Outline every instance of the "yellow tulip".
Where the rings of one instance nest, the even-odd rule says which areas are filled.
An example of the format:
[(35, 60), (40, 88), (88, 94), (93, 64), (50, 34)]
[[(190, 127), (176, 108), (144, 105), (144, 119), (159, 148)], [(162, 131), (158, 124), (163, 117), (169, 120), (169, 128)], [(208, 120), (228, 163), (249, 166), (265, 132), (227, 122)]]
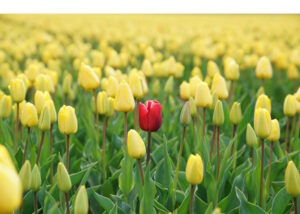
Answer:
[(234, 102), (231, 109), (230, 114), (230, 119), (231, 123), (235, 125), (239, 124), (242, 119), (242, 113), (240, 103), (236, 102)]
[(128, 150), (128, 154), (131, 158), (138, 159), (139, 159), (145, 156), (146, 152), (145, 146), (144, 142), (141, 137), (138, 133), (138, 132), (133, 129), (131, 129), (128, 133), (127, 144)]
[(135, 106), (135, 102), (133, 97), (132, 92), (128, 84), (124, 81), (122, 81), (118, 87), (116, 95), (116, 105), (115, 107), (117, 111), (122, 112), (128, 112), (133, 111), (133, 110)]
[(9, 153), (5, 146), (0, 144), (0, 165), (4, 165), (7, 166), (12, 169), (15, 170), (15, 167), (12, 161)]
[(64, 193), (69, 192), (72, 186), (70, 177), (66, 168), (62, 162), (60, 162), (58, 163), (56, 179), (57, 179), (57, 185), (60, 191)]
[(195, 76), (189, 79), (191, 80), (189, 81), (190, 85), (190, 95), (193, 97), (195, 97), (196, 91), (198, 84), (202, 82), (200, 78), (197, 76)]
[(44, 102), (46, 103), (44, 105), (48, 106), (49, 110), (51, 123), (53, 123), (57, 121), (57, 115), (54, 103), (52, 99), (50, 99)]
[(297, 80), (299, 77), (299, 73), (296, 65), (295, 64), (291, 64), (288, 68), (287, 73), (288, 79), (295, 80)]
[(233, 81), (234, 81), (238, 80), (240, 76), (239, 69), (239, 65), (232, 59), (233, 60), (228, 60), (230, 61), (226, 64), (224, 72), (226, 79)]
[(210, 60), (207, 65), (207, 71), (208, 77), (209, 75), (212, 79), (214, 77), (216, 73), (220, 73), (218, 66), (216, 63)]
[(286, 116), (291, 117), (295, 116), (297, 108), (297, 101), (295, 96), (289, 94), (289, 95), (286, 96), (284, 102), (283, 109), (285, 117)]
[(58, 121), (59, 131), (64, 134), (69, 135), (77, 132), (77, 120), (74, 107), (68, 106), (63, 105), (60, 109), (58, 113)]
[(72, 88), (73, 77), (72, 76), (70, 73), (66, 73), (63, 79), (62, 88), (64, 94), (69, 94), (69, 93)]
[(257, 136), (256, 136), (255, 132), (250, 124), (248, 122), (247, 126), (246, 135), (246, 142), (248, 146), (252, 148), (257, 146), (258, 144)]
[(263, 108), (267, 110), (270, 114), (271, 112), (271, 102), (268, 96), (264, 94), (261, 94), (257, 99), (255, 107), (255, 109), (259, 108)]
[(296, 93), (294, 95), (299, 102), (300, 100), (300, 87), (298, 87), (298, 89)]
[(142, 68), (141, 69), (145, 76), (147, 77), (151, 77), (153, 75), (153, 71), (151, 63), (148, 59), (145, 59), (142, 64)]
[(164, 91), (166, 95), (172, 94), (174, 89), (174, 77), (172, 76), (170, 76), (166, 82), (165, 84)]
[(5, 95), (4, 94), (0, 100), (0, 118), (5, 119), (9, 117), (11, 112), (12, 106), (12, 100), (10, 96)]
[(226, 99), (228, 96), (228, 91), (225, 80), (219, 73), (216, 73), (214, 77), (213, 76), (213, 80), (211, 88), (211, 93), (213, 94), (215, 93), (218, 97), (220, 99)]
[(153, 82), (152, 87), (151, 86), (152, 90), (153, 96), (157, 96), (159, 94), (160, 90), (160, 83), (159, 79), (155, 79)]
[(185, 81), (183, 81), (180, 86), (180, 95), (181, 99), (185, 100), (185, 101), (189, 99), (191, 93), (190, 92), (190, 84)]
[(206, 108), (211, 106), (212, 104), (212, 96), (209, 88), (206, 82), (202, 82), (198, 84), (196, 89), (195, 100), (197, 106), (199, 107)]
[(272, 142), (275, 142), (279, 140), (280, 136), (280, 128), (279, 123), (277, 119), (273, 119), (271, 122), (271, 132), (267, 139)]
[(38, 114), (40, 114), (44, 105), (46, 101), (51, 99), (51, 97), (48, 91), (43, 92), (41, 91), (36, 91), (34, 97), (34, 104), (37, 110)]
[(50, 130), (51, 123), (50, 112), (49, 107), (46, 105), (44, 105), (41, 112), (39, 119), (38, 125), (39, 129), (42, 129), (40, 130), (44, 131)]
[(25, 74), (30, 81), (33, 82), (34, 82), (40, 71), (40, 68), (38, 64), (32, 63), (32, 65), (31, 63), (25, 71)]
[(94, 90), (98, 88), (100, 84), (100, 81), (97, 75), (93, 69), (89, 66), (83, 63), (82, 63), (79, 70), (78, 79), (78, 83), (83, 89), (87, 91), (90, 90)]
[(40, 169), (39, 168), (37, 164), (35, 164), (32, 170), (31, 177), (31, 189), (35, 192), (37, 192), (40, 188), (42, 182), (41, 181)]
[(117, 96), (116, 95), (119, 84), (117, 79), (113, 76), (110, 76), (108, 79), (107, 85), (106, 89), (105, 89), (108, 95), (108, 96), (113, 97)]
[(189, 102), (185, 102), (185, 103), (181, 111), (180, 117), (180, 121), (183, 126), (188, 126), (190, 123), (191, 119), (190, 106)]
[(203, 179), (203, 162), (201, 157), (197, 154), (195, 155), (191, 154), (188, 159), (188, 161), (186, 167), (186, 180), (191, 184), (196, 185), (201, 183)]
[(26, 191), (30, 189), (31, 187), (31, 166), (29, 161), (27, 160), (26, 160), (21, 168), (20, 173), (19, 171), (19, 176), (21, 180), (23, 189), (23, 191)]
[(289, 161), (285, 172), (285, 184), (286, 190), (290, 196), (297, 197), (300, 195), (300, 176), (298, 171), (293, 161)]
[(137, 72), (132, 72), (131, 74), (130, 72), (129, 79), (129, 84), (134, 97), (137, 99), (141, 99), (143, 96), (143, 89), (142, 80), (140, 76), (139, 76)]
[(259, 59), (259, 60), (256, 67), (256, 77), (260, 79), (268, 79), (272, 78), (272, 66), (270, 61), (268, 57), (264, 56)]
[(35, 80), (35, 89), (41, 91), (45, 92), (46, 91), (51, 92), (49, 93), (54, 93), (54, 84), (52, 79), (49, 75), (43, 74), (39, 74)]
[(38, 116), (36, 107), (31, 103), (27, 102), (28, 103), (25, 103), (20, 114), (20, 119), (23, 126), (28, 127), (33, 127), (37, 125), (38, 123)]
[(199, 67), (194, 67), (191, 72), (191, 75), (192, 77), (197, 76), (202, 80), (203, 78), (202, 73)]
[(115, 99), (110, 97), (108, 99), (108, 109), (106, 113), (107, 118), (108, 117), (112, 117), (114, 113), (115, 105)]
[(213, 124), (217, 126), (219, 126), (223, 125), (224, 121), (224, 114), (222, 102), (219, 99), (216, 103), (215, 108), (213, 114)]
[(10, 84), (10, 90), (11, 96), (13, 101), (18, 103), (22, 102), (25, 98), (26, 92), (26, 87), (24, 81), (18, 78), (14, 79), (13, 79)]
[(74, 210), (74, 214), (87, 214), (89, 209), (88, 197), (87, 192), (85, 186), (81, 185), (75, 199)]
[(197, 107), (195, 101), (191, 96), (189, 99), (190, 111), (190, 113), (192, 117), (196, 116), (197, 112)]
[(271, 118), (270, 114), (266, 109), (262, 108), (257, 108), (259, 109), (255, 109), (254, 118), (254, 127), (256, 134), (259, 138), (266, 138), (270, 135), (271, 131)]
[(105, 115), (107, 113), (108, 109), (108, 97), (106, 92), (104, 91), (102, 91), (98, 93), (97, 98), (97, 110), (100, 115)]

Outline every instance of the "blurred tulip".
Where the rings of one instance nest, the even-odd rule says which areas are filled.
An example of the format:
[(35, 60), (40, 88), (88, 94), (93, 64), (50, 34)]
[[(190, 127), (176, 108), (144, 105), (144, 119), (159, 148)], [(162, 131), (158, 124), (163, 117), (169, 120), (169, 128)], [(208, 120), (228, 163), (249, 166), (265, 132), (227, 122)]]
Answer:
[(82, 185), (80, 186), (75, 199), (74, 210), (74, 214), (88, 214), (89, 207), (88, 198), (87, 192), (85, 186)]
[(211, 61), (209, 61), (207, 65), (207, 71), (208, 75), (212, 78), (214, 78), (214, 77), (216, 73), (220, 73), (218, 66), (215, 62)]
[(287, 193), (293, 197), (298, 197), (300, 194), (300, 176), (298, 171), (293, 161), (289, 161), (287, 167), (285, 171), (285, 185)]
[(255, 109), (262, 108), (266, 109), (270, 114), (271, 112), (271, 102), (268, 96), (264, 94), (262, 94), (257, 98), (255, 106)]
[(104, 115), (107, 114), (108, 110), (108, 100), (107, 93), (104, 91), (102, 91), (98, 93), (97, 98), (97, 110), (100, 115)]
[(38, 123), (38, 117), (36, 108), (32, 103), (28, 102), (27, 103), (26, 102), (22, 108), (22, 112), (20, 114), (20, 118), (22, 125), (26, 127), (31, 127), (29, 128), (36, 126)]
[(119, 86), (118, 80), (115, 77), (111, 76), (108, 79), (107, 85), (106, 89), (105, 89), (108, 95), (108, 96), (113, 97), (117, 96), (117, 94)]
[(78, 132), (77, 131), (77, 119), (74, 108), (70, 106), (67, 106), (63, 105), (60, 109), (58, 113), (58, 121), (59, 131), (64, 134), (67, 135)]
[(225, 80), (219, 73), (216, 73), (214, 77), (213, 76), (213, 80), (211, 88), (211, 93), (217, 95), (219, 99), (226, 99), (228, 96), (228, 91)]
[(10, 91), (12, 99), (14, 102), (18, 103), (22, 102), (25, 98), (26, 92), (26, 87), (23, 80), (16, 78), (17, 79), (13, 79), (10, 84)]
[(173, 93), (174, 87), (174, 77), (172, 76), (170, 76), (166, 82), (165, 85), (164, 89), (165, 95), (169, 95)]
[(256, 77), (260, 79), (268, 79), (272, 78), (272, 66), (270, 61), (268, 57), (264, 56), (259, 59), (259, 60), (256, 67)]
[(180, 86), (180, 95), (181, 99), (185, 100), (185, 101), (189, 99), (190, 95), (190, 84), (185, 81), (183, 81)]
[(116, 105), (115, 107), (117, 111), (122, 112), (129, 112), (134, 110), (135, 104), (132, 92), (128, 84), (124, 81), (122, 81), (119, 86), (117, 90), (116, 97)]
[(129, 84), (133, 95), (136, 99), (140, 99), (142, 98), (144, 93), (143, 94), (143, 89), (142, 80), (140, 76), (139, 76), (137, 72), (132, 72), (129, 76)]
[(83, 89), (87, 91), (92, 90), (94, 90), (98, 88), (100, 84), (100, 81), (97, 75), (93, 69), (89, 66), (85, 64), (82, 63), (80, 66), (79, 72), (78, 75), (78, 83)]
[(12, 106), (12, 102), (11, 97), (7, 95), (3, 95), (1, 99), (0, 97), (0, 118), (5, 119), (9, 118), (9, 117), (11, 113)]
[(47, 105), (43, 105), (45, 106), (43, 107), (39, 118), (38, 126), (40, 130), (45, 131), (50, 130), (51, 120), (50, 111), (48, 106)]
[(40, 114), (44, 105), (46, 101), (51, 99), (51, 97), (48, 91), (43, 92), (41, 91), (36, 91), (35, 95), (34, 96), (34, 104), (37, 110), (38, 114)]
[(291, 96), (290, 94), (286, 96), (284, 102), (283, 109), (285, 117), (286, 116), (291, 117), (295, 116), (296, 112), (297, 105), (296, 101), (296, 97), (292, 95)]

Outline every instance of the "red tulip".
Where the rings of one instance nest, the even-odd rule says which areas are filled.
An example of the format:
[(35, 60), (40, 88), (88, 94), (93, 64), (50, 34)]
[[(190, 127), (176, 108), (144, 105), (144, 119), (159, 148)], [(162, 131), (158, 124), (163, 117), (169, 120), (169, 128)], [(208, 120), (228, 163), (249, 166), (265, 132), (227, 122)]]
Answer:
[(144, 103), (146, 104), (141, 103), (140, 102), (138, 106), (139, 112), (139, 120), (140, 128), (145, 131), (151, 132), (156, 131), (161, 127), (162, 121), (162, 107), (160, 103), (158, 101), (154, 100), (149, 100)]

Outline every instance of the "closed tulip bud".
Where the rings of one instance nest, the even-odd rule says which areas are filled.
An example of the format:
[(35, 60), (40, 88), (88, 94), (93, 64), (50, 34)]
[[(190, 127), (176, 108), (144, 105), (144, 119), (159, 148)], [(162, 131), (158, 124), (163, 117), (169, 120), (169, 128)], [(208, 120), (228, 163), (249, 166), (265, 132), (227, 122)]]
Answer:
[(213, 101), (211, 93), (209, 88), (207, 84), (208, 83), (202, 82), (198, 84), (196, 89), (195, 100), (197, 106), (199, 107), (206, 108), (211, 106)]
[(272, 142), (275, 142), (279, 140), (280, 136), (280, 128), (279, 123), (277, 119), (273, 119), (271, 122), (271, 132), (267, 139)]
[(137, 99), (141, 99), (143, 96), (143, 89), (142, 80), (140, 76), (139, 76), (137, 72), (132, 72), (129, 76), (129, 83), (133, 96)]
[(217, 207), (217, 208), (214, 209), (212, 213), (213, 214), (221, 214), (221, 209)]
[(12, 101), (10, 96), (5, 95), (4, 94), (0, 100), (0, 118), (5, 119), (7, 119), (10, 115), (12, 107)]
[(168, 99), (170, 107), (170, 111), (171, 113), (175, 112), (176, 104), (176, 103), (173, 96), (171, 94)]
[(128, 136), (127, 140), (128, 144), (127, 143), (128, 150), (128, 154), (131, 158), (138, 159), (139, 159), (145, 156), (146, 152), (145, 146), (144, 142), (141, 137), (138, 133), (138, 132), (133, 129), (132, 129), (128, 132)]
[(215, 93), (218, 97), (220, 99), (226, 99), (228, 96), (228, 91), (225, 80), (219, 73), (216, 73), (213, 79), (212, 85), (211, 87), (211, 91), (213, 95)]
[(63, 105), (60, 109), (58, 113), (58, 121), (59, 131), (64, 134), (69, 135), (77, 132), (77, 119), (74, 108), (70, 106), (67, 106)]
[(231, 123), (235, 125), (239, 124), (242, 119), (242, 113), (240, 103), (236, 102), (234, 102), (231, 109), (230, 114), (230, 119)]
[(219, 100), (217, 95), (215, 92), (212, 96), (212, 103), (210, 107), (211, 110), (214, 110), (217, 102)]
[(284, 102), (283, 109), (285, 117), (286, 116), (291, 117), (295, 116), (297, 108), (297, 105), (295, 96), (289, 94), (289, 95), (286, 96)]
[(25, 74), (30, 81), (33, 82), (34, 82), (34, 81), (39, 73), (40, 69), (38, 64), (30, 64), (26, 70), (25, 69)]
[(195, 185), (199, 184), (202, 182), (203, 178), (203, 173), (204, 171), (203, 166), (203, 162), (201, 157), (197, 154), (195, 155), (191, 154), (188, 159), (188, 161), (186, 167), (186, 179), (190, 184)]
[(180, 121), (183, 126), (188, 126), (190, 124), (191, 118), (190, 110), (190, 106), (189, 102), (185, 102), (185, 103), (182, 109), (180, 116)]
[(57, 115), (54, 103), (52, 99), (50, 99), (45, 102), (46, 107), (47, 105), (49, 110), (50, 115), (50, 119), (51, 123), (53, 123), (57, 121)]
[(100, 84), (100, 81), (97, 75), (93, 69), (89, 66), (83, 63), (82, 63), (79, 70), (78, 79), (78, 83), (83, 89), (87, 91), (90, 90), (94, 90), (98, 88)]
[(239, 65), (233, 60), (231, 60), (226, 64), (224, 72), (226, 79), (233, 81), (235, 81), (239, 79), (240, 75), (239, 70)]
[(202, 82), (200, 78), (197, 76), (195, 76), (191, 78), (190, 81), (190, 96), (195, 97), (197, 86)]
[(246, 136), (246, 142), (249, 147), (253, 148), (257, 146), (258, 142), (257, 137), (254, 130), (253, 130), (252, 126), (248, 123), (247, 125)]
[(31, 166), (29, 161), (27, 160), (26, 160), (23, 165), (19, 173), (19, 177), (20, 177), (22, 183), (23, 191), (26, 191), (30, 189), (31, 187)]
[(113, 97), (115, 97), (119, 86), (118, 80), (113, 76), (110, 76), (108, 79), (106, 90), (106, 91), (108, 95), (108, 96)]
[(110, 97), (108, 99), (108, 109), (105, 115), (108, 117), (112, 117), (114, 115), (115, 103), (115, 99)]
[(197, 112), (197, 109), (195, 101), (191, 96), (189, 99), (190, 111), (190, 113), (192, 117), (196, 116)]
[(33, 127), (37, 125), (38, 123), (38, 116), (36, 108), (32, 103), (26, 102), (28, 103), (25, 103), (20, 114), (20, 119), (23, 126), (28, 127)]
[(73, 79), (71, 74), (70, 73), (66, 73), (66, 74), (63, 79), (62, 88), (64, 94), (68, 94), (72, 87), (72, 85)]
[(262, 108), (257, 108), (259, 109), (255, 109), (254, 118), (254, 129), (256, 133), (256, 135), (260, 138), (266, 138), (270, 135), (271, 131), (271, 118), (270, 114), (266, 109)]
[(148, 94), (149, 91), (147, 81), (145, 76), (140, 70), (138, 73), (140, 77), (142, 85), (143, 90), (143, 94), (144, 96)]
[(300, 176), (298, 171), (293, 161), (289, 161), (285, 172), (285, 184), (286, 190), (290, 196), (297, 197), (300, 195)]
[(151, 77), (153, 75), (153, 71), (151, 63), (149, 60), (145, 59), (143, 62), (142, 67), (141, 69), (145, 76), (147, 77)]
[(48, 91), (43, 92), (41, 91), (36, 91), (34, 97), (34, 104), (37, 110), (38, 114), (40, 114), (44, 105), (46, 101), (51, 99), (51, 97)]
[(271, 63), (268, 57), (264, 56), (259, 59), (259, 60), (256, 67), (256, 77), (260, 79), (268, 79), (272, 78), (272, 68)]
[(11, 159), (10, 155), (8, 151), (4, 145), (0, 144), (0, 166), (1, 164), (7, 166), (12, 169), (15, 170), (15, 167)]
[(49, 75), (43, 74), (39, 74), (35, 80), (35, 89), (41, 91), (45, 92), (46, 91), (50, 92), (51, 93), (55, 92), (54, 91), (54, 85), (53, 81)]
[(215, 62), (211, 61), (209, 61), (207, 65), (207, 71), (208, 75), (212, 78), (214, 77), (216, 73), (220, 73), (218, 66)]
[(67, 170), (62, 162), (59, 162), (58, 165), (56, 178), (57, 180), (57, 184), (60, 191), (64, 193), (69, 192), (72, 186), (70, 177)]
[(74, 214), (87, 214), (89, 209), (88, 197), (87, 192), (85, 186), (81, 185), (75, 199), (74, 210)]
[(224, 114), (222, 102), (219, 100), (218, 100), (215, 107), (213, 114), (213, 124), (217, 126), (219, 126), (223, 125), (224, 121)]
[(31, 182), (31, 189), (35, 192), (37, 192), (39, 189), (41, 185), (41, 177), (39, 168), (37, 164), (35, 164), (32, 171)]
[(105, 115), (107, 113), (108, 109), (108, 97), (106, 92), (104, 91), (102, 91), (98, 93), (97, 98), (97, 110), (100, 115)]
[(170, 76), (167, 81), (164, 88), (164, 92), (168, 95), (168, 94), (172, 94), (174, 89), (174, 77), (172, 76)]
[(291, 64), (288, 68), (287, 73), (288, 79), (295, 80), (297, 80), (299, 77), (299, 73), (296, 65), (295, 64)]
[(263, 108), (267, 110), (270, 114), (271, 112), (271, 102), (268, 96), (264, 94), (263, 94), (258, 97), (256, 102), (255, 109), (259, 108)]
[(128, 84), (124, 81), (122, 81), (119, 86), (117, 91), (116, 98), (116, 110), (120, 112), (128, 112), (133, 111), (134, 107), (135, 107), (135, 103), (132, 92)]
[(265, 93), (264, 87), (261, 86), (258, 90), (256, 94), (257, 99), (260, 95), (266, 94)]
[(190, 90), (190, 84), (185, 81), (183, 81), (180, 86), (180, 95), (181, 99), (185, 100), (185, 101), (189, 99), (191, 93)]
[(45, 104), (42, 110), (41, 114), (39, 118), (38, 127), (43, 131), (45, 131), (50, 130), (51, 120), (50, 115), (50, 111), (48, 106), (46, 105)]
[(13, 79), (10, 84), (10, 91), (12, 99), (14, 102), (18, 103), (22, 102), (25, 98), (26, 92), (26, 87), (24, 81), (18, 78), (14, 79)]
[(152, 85), (152, 90), (153, 96), (157, 96), (159, 94), (160, 90), (160, 83), (159, 79), (155, 79)]
[(199, 67), (194, 67), (191, 72), (191, 75), (192, 77), (197, 76), (201, 79), (203, 79), (202, 73)]

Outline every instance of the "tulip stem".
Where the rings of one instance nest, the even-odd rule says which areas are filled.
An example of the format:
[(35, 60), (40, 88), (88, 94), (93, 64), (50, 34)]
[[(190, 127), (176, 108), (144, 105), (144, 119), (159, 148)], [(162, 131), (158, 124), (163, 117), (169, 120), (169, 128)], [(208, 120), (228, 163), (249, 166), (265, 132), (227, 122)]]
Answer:
[(98, 127), (99, 122), (98, 117), (97, 102), (97, 92), (95, 88), (94, 92), (94, 96), (95, 106), (95, 119), (96, 127)]
[(14, 151), (16, 154), (17, 150), (17, 145), (18, 137), (19, 121), (19, 103), (16, 103), (17, 108), (16, 113), (16, 117), (15, 132), (14, 147)]
[(270, 152), (269, 165), (268, 172), (267, 181), (266, 188), (267, 186), (267, 191), (269, 191), (270, 176), (271, 168), (272, 159), (273, 145), (274, 142), (271, 142), (270, 147)]
[[(51, 122), (50, 128), (49, 139), (50, 137), (49, 142), (49, 153), (50, 157), (52, 155), (53, 141), (53, 125)], [(51, 162), (50, 167), (50, 180), (52, 184), (53, 182), (53, 162)]]
[(234, 124), (233, 129), (232, 140), (234, 141), (232, 143), (230, 156), (232, 156), (234, 150), (235, 142), (234, 138), (236, 134), (237, 129), (237, 125)]
[[(195, 131), (196, 133), (195, 128), (195, 126), (196, 120), (194, 116), (192, 118), (193, 125), (192, 130), (193, 138), (194, 146), (193, 144), (194, 148), (194, 153), (195, 151), (195, 154), (198, 149), (198, 143), (196, 141), (195, 133), (196, 135)], [(196, 147), (195, 145), (196, 142)]]
[(292, 124), (290, 134), (290, 142), (289, 143), (288, 152), (290, 152), (291, 148), (291, 142), (293, 138), (294, 134), (295, 127), (296, 121), (296, 116), (297, 115), (293, 116)]
[(206, 127), (205, 126), (206, 122), (205, 124), (206, 116), (206, 108), (203, 108), (203, 116), (202, 131), (202, 142), (204, 142), (205, 134), (205, 129)]
[(264, 140), (262, 137), (261, 142), (261, 169), (260, 184), (260, 202), (259, 204), (262, 208), (263, 194), (263, 185), (264, 169)]
[(151, 133), (149, 130), (148, 135), (148, 140), (147, 153), (146, 166), (147, 166), (150, 160), (151, 146)]
[(219, 138), (220, 132), (219, 134), (220, 130), (220, 128), (221, 127), (217, 126), (217, 173), (216, 177), (218, 181), (219, 173), (220, 164), (219, 149)]
[(70, 139), (70, 135), (67, 135), (66, 138), (66, 168), (69, 172), (69, 147)]
[(210, 156), (210, 161), (211, 159), (212, 154), (214, 147), (215, 140), (216, 130), (216, 126), (214, 126), (213, 131), (212, 139), (211, 143), (210, 154), (209, 158)]
[(104, 181), (106, 178), (106, 135), (107, 123), (107, 119), (104, 115), (103, 120), (103, 133), (102, 138), (103, 136), (102, 145), (102, 159), (103, 165)]
[(141, 175), (142, 183), (143, 187), (144, 185), (144, 175), (142, 166), (141, 161), (141, 159), (138, 159), (138, 162)]
[(69, 201), (69, 197), (68, 193), (64, 193), (65, 197), (67, 212), (67, 214), (70, 214), (70, 210)]
[(136, 102), (133, 114), (134, 114), (134, 129), (137, 130), (138, 130), (138, 102), (136, 99)]
[(252, 167), (254, 167), (254, 148), (251, 149), (252, 157)]
[(126, 152), (127, 150), (127, 112), (124, 112), (124, 146)]
[(45, 135), (45, 131), (42, 131), (42, 134), (39, 147), (37, 156), (36, 161), (37, 166), (39, 162), (39, 161), (42, 148), (44, 141)]
[(26, 154), (28, 146), (30, 134), (30, 127), (27, 127), (27, 137), (24, 149), (24, 151), (23, 155), (22, 164), (24, 164), (26, 158)]
[(235, 86), (234, 82), (235, 83), (234, 81), (230, 81), (230, 87), (229, 91), (228, 102), (229, 106), (231, 106), (231, 102), (234, 95), (234, 90)]
[(287, 121), (286, 127), (285, 140), (285, 149), (284, 149), (286, 153), (288, 150), (288, 142), (289, 128), (290, 119), (288, 116)]
[(297, 198), (295, 197), (293, 198), (294, 204), (294, 213), (297, 214), (298, 214), (297, 202)]
[(186, 130), (186, 129), (185, 125), (183, 128), (183, 132), (182, 134), (180, 147), (178, 159), (176, 167), (175, 175), (174, 180), (174, 184), (173, 189), (174, 187), (174, 194), (173, 192), (174, 196), (173, 196), (174, 198), (174, 203), (175, 205), (176, 195), (176, 191), (177, 185), (178, 175), (180, 164), (183, 148), (184, 139)]
[(34, 192), (34, 208), (35, 214), (38, 214), (38, 210), (37, 197), (37, 192)]
[(193, 204), (194, 190), (194, 186), (195, 185), (191, 184), (190, 199), (190, 206), (189, 213), (192, 214), (193, 212)]

